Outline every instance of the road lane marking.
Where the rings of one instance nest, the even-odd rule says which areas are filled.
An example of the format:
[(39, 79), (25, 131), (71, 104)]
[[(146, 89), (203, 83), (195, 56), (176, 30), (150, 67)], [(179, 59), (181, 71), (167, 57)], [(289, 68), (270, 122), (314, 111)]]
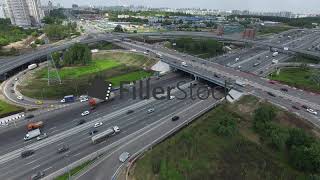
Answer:
[(40, 167), (40, 163), (39, 165), (35, 166), (32, 168), (31, 169), (33, 170), (39, 167)]
[(26, 164), (27, 165), (31, 164), (37, 161), (38, 160), (34, 160)]
[(49, 171), (47, 170), (54, 168), (51, 166), (47, 168), (42, 171)]

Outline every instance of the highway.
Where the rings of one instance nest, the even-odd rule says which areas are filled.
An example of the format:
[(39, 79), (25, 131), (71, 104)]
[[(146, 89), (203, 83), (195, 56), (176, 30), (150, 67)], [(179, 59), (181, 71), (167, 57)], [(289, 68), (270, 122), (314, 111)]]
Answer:
[[(103, 147), (124, 137), (127, 136), (152, 123), (163, 119), (163, 117), (170, 115), (170, 117), (182, 111), (192, 107), (200, 101), (199, 99), (195, 100), (188, 99), (184, 100), (168, 100), (156, 101), (154, 99), (144, 100), (111, 112), (112, 113), (94, 114), (90, 115), (93, 120), (84, 124), (84, 125), (74, 127), (68, 130), (53, 135), (42, 141), (36, 142), (26, 145), (26, 149), (35, 149), (36, 153), (30, 157), (22, 160), (19, 156), (19, 151), (12, 151), (5, 154), (1, 155), (0, 176), (1, 179), (20, 179), (40, 170), (46, 170), (46, 174), (53, 172), (82, 157)], [(108, 141), (97, 145), (92, 145), (88, 132), (96, 122), (104, 122), (103, 126), (99, 128), (99, 131), (103, 131), (110, 127), (117, 125), (122, 130), (120, 134), (108, 139)], [(64, 143), (70, 147), (67, 158), (65, 154), (57, 154), (56, 149)], [(147, 111), (150, 107), (155, 108), (155, 112), (149, 115)], [(182, 93), (180, 91), (172, 94), (179, 97)], [(130, 114), (125, 114), (129, 110), (134, 110), (134, 113)]]

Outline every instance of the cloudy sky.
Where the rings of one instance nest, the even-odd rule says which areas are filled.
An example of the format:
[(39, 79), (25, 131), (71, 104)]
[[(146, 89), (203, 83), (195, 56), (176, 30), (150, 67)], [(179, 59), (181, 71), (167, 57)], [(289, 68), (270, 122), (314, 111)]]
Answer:
[[(229, 10), (236, 9), (246, 9), (254, 11), (281, 11), (285, 10), (289, 11), (307, 13), (320, 13), (320, 0), (53, 0), (53, 2), (60, 3), (65, 6), (70, 7), (74, 3), (81, 5), (102, 5), (106, 6), (115, 5), (132, 5), (130, 4), (139, 5), (143, 5), (153, 7), (171, 7), (175, 8), (192, 7), (206, 8), (217, 9)], [(43, 1), (49, 1), (45, 0)]]

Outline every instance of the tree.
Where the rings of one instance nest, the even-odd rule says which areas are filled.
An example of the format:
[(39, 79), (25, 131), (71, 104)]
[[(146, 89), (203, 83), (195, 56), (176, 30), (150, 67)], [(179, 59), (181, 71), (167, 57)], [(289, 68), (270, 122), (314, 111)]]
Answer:
[(317, 69), (316, 69), (312, 71), (312, 73), (311, 77), (310, 77), (313, 82), (319, 87), (320, 87), (320, 71)]
[(287, 147), (290, 149), (295, 146), (296, 147), (301, 146), (310, 147), (311, 144), (314, 140), (314, 138), (307, 134), (301, 129), (295, 128), (293, 128), (289, 130), (289, 136), (286, 142)]
[(218, 134), (218, 135), (227, 136), (231, 136), (235, 134), (237, 129), (237, 125), (236, 121), (232, 116), (224, 115), (216, 118), (213, 128), (214, 132)]
[(117, 25), (114, 29), (114, 32), (124, 32), (124, 31), (121, 25)]
[(255, 110), (254, 115), (254, 127), (256, 131), (265, 135), (266, 133), (266, 128), (265, 130), (266, 123), (268, 123), (272, 121), (275, 117), (276, 114), (274, 108), (272, 106), (268, 105), (263, 105), (261, 106)]
[(9, 40), (5, 38), (1, 37), (0, 38), (0, 48), (3, 46), (5, 46), (9, 44)]
[(92, 60), (92, 55), (90, 50), (88, 46), (86, 45), (80, 44), (76, 44), (72, 46), (64, 53), (64, 57), (63, 61), (64, 65), (76, 65), (78, 64), (85, 65), (89, 64)]

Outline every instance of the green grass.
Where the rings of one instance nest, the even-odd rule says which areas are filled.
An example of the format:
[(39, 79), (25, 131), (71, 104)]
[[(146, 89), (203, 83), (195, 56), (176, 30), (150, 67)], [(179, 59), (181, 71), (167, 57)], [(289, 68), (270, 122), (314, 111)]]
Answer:
[(265, 34), (277, 34), (282, 32), (287, 31), (291, 29), (292, 29), (292, 27), (284, 26), (275, 26), (273, 27), (262, 27), (258, 32), (258, 34), (264, 35)]
[(136, 71), (121, 75), (113, 77), (109, 79), (108, 79), (111, 83), (112, 81), (113, 86), (116, 87), (120, 86), (120, 82), (124, 82), (125, 81), (130, 82), (146, 78), (152, 76), (153, 74), (154, 73), (145, 71), (141, 70), (138, 70), (140, 71)]
[(291, 58), (285, 62), (289, 62), (302, 63), (304, 63), (319, 64), (320, 62), (319, 60), (315, 59), (309, 58), (298, 56), (296, 57)]
[[(71, 169), (70, 174), (70, 176), (72, 176), (76, 174), (84, 169), (92, 163), (92, 161), (88, 161), (84, 163), (79, 166), (78, 166), (73, 169)], [(54, 179), (55, 180), (68, 180), (69, 174), (70, 173), (66, 173)]]
[(3, 117), (8, 116), (13, 114), (18, 113), (24, 110), (23, 109), (23, 108), (18, 107), (7, 103), (3, 101), (0, 101), (0, 117)]
[[(70, 67), (65, 67), (59, 70), (59, 74), (62, 79), (65, 79), (78, 78), (85, 75), (97, 73), (102, 71), (114, 68), (118, 66), (120, 66), (120, 64), (118, 61), (110, 59), (106, 59), (108, 60), (99, 60), (93, 61), (89, 64), (91, 65), (84, 66)], [(38, 73), (41, 73), (39, 74), (40, 78), (47, 78), (47, 71), (48, 70), (44, 69)]]
[[(146, 72), (142, 70), (143, 66), (147, 68), (152, 66), (156, 61), (150, 58), (137, 54), (118, 52), (113, 52), (111, 53), (101, 53), (93, 55), (93, 62), (87, 66), (65, 67), (59, 70), (60, 75), (62, 80), (62, 85), (56, 82), (52, 82), (49, 87), (47, 84), (47, 69), (45, 68), (35, 73), (33, 78), (29, 80), (24, 84), (18, 87), (23, 95), (34, 98), (39, 99), (58, 99), (62, 98), (66, 95), (70, 94), (79, 95), (86, 93), (90, 82), (95, 75), (98, 75), (110, 80), (114, 79), (115, 87), (124, 79), (135, 80), (140, 79), (140, 73), (144, 76), (150, 76), (152, 72)], [(51, 77), (55, 77), (55, 75), (52, 71)]]
[[(297, 171), (289, 166), (286, 152), (277, 152), (264, 145), (260, 144), (259, 137), (252, 129), (252, 112), (258, 107), (261, 102), (255, 98), (251, 96), (241, 99), (237, 104), (224, 104), (211, 111), (199, 118), (195, 122), (160, 144), (145, 153), (143, 157), (138, 160), (131, 173), (131, 179), (144, 180), (182, 180), (187, 179), (194, 180), (201, 179), (205, 180), (218, 179), (301, 179), (307, 179), (308, 175)], [(218, 136), (215, 132), (214, 128), (216, 119), (221, 116), (236, 119), (238, 132), (233, 136)], [(288, 122), (295, 119), (286, 114), (279, 110), (277, 112), (280, 119), (288, 119)]]
[[(311, 91), (320, 92), (320, 86), (319, 86), (311, 79), (312, 73), (313, 75), (313, 70), (306, 68), (282, 68), (278, 76), (276, 73), (274, 73), (268, 77), (270, 78), (270, 79), (282, 82), (283, 83), (302, 89), (310, 90)], [(314, 70), (314, 71), (318, 71), (318, 74), (320, 70)]]

